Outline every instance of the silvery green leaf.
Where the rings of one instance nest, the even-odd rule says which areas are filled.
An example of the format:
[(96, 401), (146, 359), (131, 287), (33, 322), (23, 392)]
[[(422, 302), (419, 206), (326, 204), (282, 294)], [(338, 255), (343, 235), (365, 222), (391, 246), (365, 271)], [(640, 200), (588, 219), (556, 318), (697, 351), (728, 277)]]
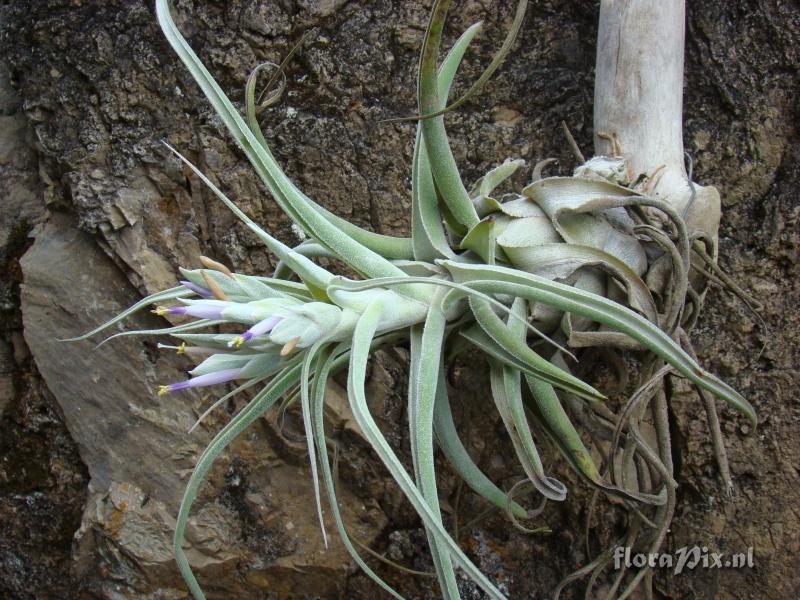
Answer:
[(494, 360), (490, 358), (490, 382), (493, 399), (514, 447), (517, 456), (528, 478), (542, 495), (551, 500), (560, 501), (566, 499), (566, 487), (557, 480), (546, 476), (524, 413), (520, 384), (520, 372), (509, 367), (500, 365)]
[(321, 350), (311, 390), (311, 405), (313, 420), (313, 430), (320, 459), (320, 468), (325, 489), (328, 497), (330, 510), (339, 535), (347, 551), (357, 565), (375, 582), (397, 600), (405, 600), (402, 596), (378, 576), (364, 561), (356, 550), (344, 525), (336, 495), (336, 489), (327, 449), (327, 440), (325, 434), (324, 411), (324, 397), (326, 385), (329, 377), (334, 368), (336, 357), (349, 357), (346, 350), (349, 344), (341, 343), (330, 351), (330, 347)]
[(465, 571), (468, 576), (492, 598), (498, 600), (505, 600), (504, 596), (486, 577), (463, 552), (437, 519), (419, 490), (411, 479), (400, 461), (382, 434), (368, 408), (364, 387), (368, 357), (371, 344), (378, 327), (389, 307), (384, 301), (378, 300), (367, 308), (362, 315), (354, 331), (348, 376), (348, 398), (354, 415), (359, 426), (372, 447), (385, 465), (428, 529), (451, 554), (453, 560)]
[(503, 350), (516, 357), (543, 380), (582, 397), (601, 399), (605, 397), (588, 384), (557, 367), (543, 358), (530, 348), (525, 341), (518, 339), (508, 327), (493, 311), (490, 304), (483, 300), (471, 296), (469, 303), (476, 320), (481, 327)]
[(619, 209), (632, 203), (630, 199), (639, 196), (634, 191), (611, 183), (572, 177), (551, 177), (534, 182), (524, 189), (523, 193), (534, 201), (549, 216), (555, 227), (566, 242), (598, 248), (616, 257), (625, 263), (637, 274), (642, 275), (647, 267), (646, 257), (641, 245), (632, 233), (621, 229), (626, 222), (626, 217)]
[(503, 260), (507, 259), (501, 249), (498, 257), (498, 249), (496, 241), (498, 228), (502, 229), (509, 220), (502, 215), (491, 215), (484, 218), (468, 231), (460, 243), (461, 247), (472, 251), (479, 256), (486, 264), (493, 264), (498, 259)]
[(548, 304), (610, 326), (629, 335), (667, 362), (689, 380), (726, 401), (734, 408), (748, 418), (754, 427), (758, 422), (753, 407), (737, 392), (713, 375), (705, 371), (665, 333), (656, 325), (632, 311), (619, 304), (599, 296), (530, 274), (498, 266), (484, 266), (463, 264), (452, 261), (439, 261), (453, 276), (455, 281), (468, 284), (476, 290), (494, 294), (505, 293)]
[[(317, 241), (308, 239), (292, 248), (292, 251), (307, 258), (336, 258), (336, 254)], [(271, 280), (285, 280), (289, 278), (293, 272), (290, 266), (281, 259), (275, 267)]]
[[(456, 472), (473, 491), (500, 509), (505, 509), (509, 507), (508, 496), (481, 471), (467, 451), (462, 442), (454, 423), (443, 370), (440, 370), (439, 382), (434, 413), (434, 430), (440, 448)], [(516, 502), (511, 501), (510, 509), (515, 517), (524, 519), (527, 515), (527, 511)]]
[(445, 272), (442, 268), (432, 263), (419, 261), (394, 260), (391, 261), (408, 275), (420, 277), (435, 276), (442, 276)]
[(531, 182), (537, 181), (543, 178), (542, 174), (544, 169), (553, 164), (558, 163), (558, 159), (554, 158), (547, 158), (536, 163), (533, 170), (532, 175)]
[(322, 336), (322, 331), (318, 325), (305, 318), (299, 317), (291, 317), (283, 320), (276, 325), (269, 334), (269, 339), (274, 343), (281, 346), (289, 343), (296, 338), (299, 338), (295, 345), (300, 348), (304, 348), (309, 346), (319, 340)]
[(477, 185), (478, 191), (481, 196), (490, 196), (496, 187), (497, 187), (509, 177), (513, 175), (517, 170), (525, 165), (525, 161), (521, 159), (508, 159), (500, 165), (487, 172)]
[(326, 331), (333, 331), (338, 325), (342, 317), (342, 311), (339, 307), (327, 303), (317, 302), (310, 302), (288, 308), (290, 312), (296, 315), (301, 316), (318, 325), (321, 330)]
[(531, 310), (531, 323), (544, 332), (551, 333), (557, 328), (563, 317), (563, 312), (554, 306), (538, 302), (530, 302)]
[(539, 422), (541, 428), (548, 433), (556, 446), (564, 457), (582, 477), (594, 486), (606, 492), (632, 500), (661, 506), (666, 500), (666, 494), (643, 494), (633, 491), (619, 488), (604, 481), (592, 457), (562, 406), (560, 400), (552, 386), (534, 377), (526, 375), (526, 381), (531, 392), (532, 402), (530, 406), (532, 414)]
[[(433, 515), (443, 524), (438, 497), (434, 459), (433, 430), (434, 410), (442, 360), (442, 347), (446, 324), (446, 316), (441, 303), (448, 290), (440, 288), (435, 290), (428, 314), (423, 325), (412, 327), (410, 341), (409, 412), (409, 426), (413, 466), (419, 488)], [(445, 546), (439, 542), (434, 532), (426, 528), (427, 535), (437, 576), (445, 598), (458, 600), (459, 594), (451, 558)]]
[(227, 322), (223, 320), (215, 320), (201, 319), (169, 327), (158, 329), (153, 329), (129, 331), (125, 331), (117, 333), (108, 337), (98, 344), (97, 349), (112, 340), (121, 337), (155, 335), (172, 335), (218, 325)]
[(183, 539), (189, 514), (200, 485), (217, 457), (231, 442), (236, 436), (257, 419), (285, 392), (296, 383), (300, 373), (299, 364), (286, 369), (251, 400), (249, 404), (226, 424), (217, 434), (201, 455), (187, 483), (181, 503), (176, 523), (173, 541), (173, 552), (180, 571), (190, 590), (196, 600), (205, 600), (205, 596), (194, 575), (183, 548)]
[(254, 356), (250, 354), (234, 354), (218, 353), (210, 356), (189, 372), (194, 376), (198, 376), (221, 370), (243, 368)]
[(403, 274), (385, 258), (347, 235), (322, 213), (323, 209), (314, 203), (292, 183), (277, 163), (269, 148), (261, 143), (183, 37), (171, 17), (168, 0), (157, 0), (156, 9), (159, 23), (167, 39), (205, 94), (222, 120), (282, 209), (289, 216), (308, 234), (332, 250), (342, 260), (360, 273), (370, 276), (398, 276)]
[[(463, 227), (470, 228), (479, 222), (479, 218), (461, 178), (446, 133), (443, 115), (421, 120), (421, 128), (435, 185), (454, 220)], [(442, 105), (438, 90), (437, 65), (442, 34), (442, 28), (447, 10), (446, 3), (436, 2), (433, 7), (422, 49), (418, 74), (418, 103), (421, 114), (425, 115), (437, 113)]]
[(278, 351), (273, 351), (268, 353), (261, 352), (251, 357), (250, 361), (243, 367), (239, 377), (242, 379), (261, 379), (276, 372), (280, 368), (288, 367), (286, 360), (279, 356)]
[[(589, 268), (578, 270), (574, 275), (573, 288), (604, 297), (608, 297), (608, 284), (607, 279), (602, 273), (595, 269)], [(590, 330), (598, 325), (587, 317), (580, 315), (575, 315), (569, 312), (565, 312), (562, 318), (562, 329), (567, 335), (570, 331), (577, 330)], [(653, 315), (656, 311), (653, 307)]]
[(168, 300), (178, 299), (192, 296), (195, 294), (182, 286), (178, 286), (163, 291), (152, 294), (134, 304), (111, 319), (89, 332), (80, 336), (63, 340), (61, 341), (70, 342), (81, 341), (89, 338), (123, 320), (133, 314), (156, 303)]
[(513, 160), (509, 159), (487, 172), (484, 176), (477, 181), (470, 193), (470, 197), (480, 217), (483, 217), (496, 210), (499, 204), (492, 196), (493, 191), (508, 178), (516, 172), (520, 167), (524, 166), (525, 161), (521, 159)]
[(505, 225), (497, 237), (498, 244), (503, 248), (517, 248), (543, 244), (553, 244), (563, 242), (548, 218), (543, 215), (517, 218), (513, 218), (503, 215), (497, 221)]
[(227, 350), (230, 348), (229, 343), (238, 336), (234, 334), (199, 333), (201, 334), (177, 334), (173, 336), (179, 339), (196, 345)]
[[(453, 257), (453, 252), (446, 237), (439, 208), (439, 199), (435, 187), (427, 147), (423, 138), (422, 125), (418, 123), (412, 166), (412, 237), (415, 257), (420, 260), (431, 260), (444, 257)], [(457, 69), (470, 42), (483, 26), (478, 22), (466, 30), (454, 45), (443, 61), (437, 76), (437, 89), (440, 103), (440, 107), (444, 107)]]
[(292, 281), (277, 279), (271, 277), (251, 276), (247, 276), (262, 283), (274, 291), (283, 293), (284, 295), (294, 297), (304, 301), (308, 300), (312, 297), (305, 284), (301, 282)]
[(516, 197), (506, 202), (501, 203), (498, 207), (499, 211), (511, 217), (519, 218), (534, 217), (541, 218), (549, 222), (549, 218), (539, 206), (535, 202), (528, 198), (524, 197)]
[[(528, 478), (544, 497), (561, 502), (566, 496), (567, 490), (563, 483), (546, 475), (533, 438), (524, 409), (521, 385), (521, 373), (512, 367), (499, 365), (494, 361), (490, 361), (490, 380), (496, 405), (505, 423), (518, 457)], [(527, 333), (524, 324), (526, 301), (517, 297), (512, 306), (512, 311), (518, 319), (508, 319), (508, 326), (513, 335), (524, 341)]]

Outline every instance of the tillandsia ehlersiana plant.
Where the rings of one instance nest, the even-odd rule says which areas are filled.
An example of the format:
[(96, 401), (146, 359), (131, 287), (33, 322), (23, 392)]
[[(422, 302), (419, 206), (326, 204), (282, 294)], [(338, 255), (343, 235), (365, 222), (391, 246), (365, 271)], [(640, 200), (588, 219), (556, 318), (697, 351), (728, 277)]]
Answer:
[[(723, 400), (755, 424), (754, 410), (739, 393), (699, 366), (687, 338), (702, 305), (708, 278), (690, 282), (690, 268), (705, 274), (715, 270), (716, 245), (712, 236), (691, 230), (674, 206), (647, 193), (653, 173), (631, 174), (625, 161), (617, 156), (595, 158), (581, 165), (571, 177), (542, 177), (548, 160), (534, 166), (531, 183), (518, 192), (500, 194), (495, 191), (524, 165), (522, 160), (509, 160), (492, 169), (469, 190), (462, 181), (445, 131), (444, 114), (464, 99), (447, 106), (449, 90), (462, 57), (482, 25), (467, 28), (439, 65), (440, 47), (448, 0), (435, 0), (419, 62), (417, 131), (411, 170), (411, 238), (394, 238), (365, 231), (329, 212), (300, 191), (278, 165), (258, 124), (253, 73), (245, 90), (245, 114), (239, 113), (174, 25), (167, 0), (157, 0), (157, 15), (164, 33), (275, 200), (308, 239), (295, 248), (287, 247), (250, 219), (213, 182), (176, 151), (177, 155), (280, 261), (273, 276), (240, 275), (205, 257), (202, 270), (183, 270), (180, 285), (148, 297), (84, 337), (94, 335), (140, 309), (157, 303), (156, 313), (192, 317), (187, 323), (159, 330), (122, 333), (171, 335), (179, 340), (178, 350), (198, 360), (189, 380), (162, 386), (159, 394), (235, 381), (240, 384), (220, 401), (251, 387), (259, 391), (221, 430), (199, 458), (180, 507), (174, 539), (175, 558), (194, 597), (205, 597), (182, 550), (183, 533), (197, 489), (213, 462), (230, 441), (282, 398), (300, 402), (322, 535), (326, 536), (321, 496), (324, 489), (335, 525), (354, 561), (391, 596), (402, 597), (369, 568), (348, 538), (338, 507), (323, 421), (326, 382), (333, 372), (347, 367), (347, 393), (352, 412), (364, 435), (420, 517), (426, 532), (443, 598), (460, 598), (455, 571), (458, 567), (493, 599), (505, 595), (476, 567), (446, 529), (439, 506), (434, 465), (434, 438), (456, 472), (475, 493), (507, 512), (515, 523), (539, 514), (521, 503), (490, 480), (469, 457), (454, 423), (445, 382), (445, 365), (461, 352), (476, 351), (488, 361), (491, 395), (526, 477), (524, 484), (547, 500), (563, 501), (567, 487), (545, 471), (536, 443), (550, 443), (591, 487), (617, 497), (630, 514), (630, 533), (618, 543), (654, 552), (661, 546), (676, 503), (664, 382), (670, 374), (694, 383), (709, 407), (712, 436), (720, 437), (712, 397)], [(377, 426), (364, 395), (367, 363), (373, 349), (401, 344), (410, 348), (408, 408), (413, 472), (409, 474)], [(637, 353), (641, 361), (635, 393), (615, 412), (602, 393), (573, 373), (576, 356), (595, 349)], [(607, 597), (628, 595), (648, 572), (644, 568), (633, 574), (619, 572)], [(496, 68), (520, 27), (527, 2), (521, 1), (505, 44), (470, 93)], [(362, 278), (354, 279), (331, 273), (311, 258), (336, 257)], [(609, 550), (561, 583), (591, 574), (593, 582), (610, 560)], [(221, 324), (238, 326), (239, 333), (218, 333)], [(646, 434), (644, 422), (652, 422), (653, 435)]]

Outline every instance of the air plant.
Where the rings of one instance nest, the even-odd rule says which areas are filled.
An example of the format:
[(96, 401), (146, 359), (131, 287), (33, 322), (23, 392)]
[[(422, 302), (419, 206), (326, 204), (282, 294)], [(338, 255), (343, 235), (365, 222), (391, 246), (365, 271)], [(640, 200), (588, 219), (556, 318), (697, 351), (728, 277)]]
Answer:
[[(509, 160), (492, 169), (469, 189), (462, 182), (443, 123), (451, 84), (468, 45), (480, 30), (480, 22), (465, 31), (439, 65), (440, 45), (448, 0), (434, 2), (419, 62), (417, 131), (411, 170), (411, 238), (394, 238), (366, 231), (332, 214), (300, 191), (277, 163), (256, 119), (255, 74), (247, 82), (244, 114), (240, 114), (174, 25), (167, 0), (156, 0), (161, 29), (281, 209), (309, 239), (291, 249), (254, 222), (207, 177), (174, 149), (175, 153), (280, 261), (273, 276), (240, 275), (205, 257), (202, 269), (185, 270), (179, 286), (151, 295), (86, 336), (94, 335), (138, 310), (156, 303), (155, 313), (190, 316), (192, 321), (160, 330), (133, 333), (171, 335), (181, 342), (174, 348), (198, 360), (189, 380), (161, 386), (159, 394), (235, 381), (239, 385), (219, 402), (251, 387), (259, 390), (243, 409), (226, 424), (200, 456), (181, 503), (174, 538), (174, 555), (193, 596), (205, 598), (182, 549), (183, 532), (199, 485), (216, 458), (235, 437), (284, 396), (300, 402), (322, 535), (326, 537), (321, 497), (324, 490), (337, 530), (354, 561), (379, 585), (394, 597), (402, 597), (371, 570), (348, 538), (338, 507), (323, 420), (326, 382), (333, 372), (347, 368), (347, 399), (360, 429), (424, 524), (443, 598), (460, 598), (454, 568), (460, 568), (493, 599), (505, 597), (460, 548), (446, 528), (440, 511), (434, 468), (434, 438), (456, 472), (474, 492), (518, 521), (537, 515), (491, 481), (470, 458), (454, 423), (445, 382), (446, 364), (463, 351), (481, 354), (489, 364), (489, 389), (530, 487), (547, 500), (563, 501), (568, 488), (545, 470), (536, 444), (552, 444), (583, 480), (600, 492), (618, 497), (629, 511), (632, 525), (625, 543), (656, 551), (663, 541), (676, 502), (663, 382), (668, 375), (683, 377), (756, 423), (755, 411), (741, 395), (697, 363), (687, 336), (698, 316), (707, 281), (690, 284), (688, 275), (697, 260), (706, 271), (715, 269), (715, 241), (688, 229), (685, 219), (670, 204), (647, 194), (648, 174), (634, 180), (619, 157), (597, 157), (580, 166), (572, 177), (543, 177), (548, 160), (535, 165), (532, 183), (516, 192), (499, 195), (496, 189), (524, 166), (522, 160)], [(408, 472), (377, 426), (366, 401), (365, 382), (368, 359), (376, 348), (407, 345), (410, 356), (408, 408), (413, 472)], [(573, 373), (576, 357), (594, 347), (637, 353), (642, 362), (636, 392), (616, 413), (603, 394)], [(471, 92), (497, 67), (519, 28), (526, 5), (522, 1), (505, 45)], [(355, 280), (326, 270), (311, 257), (335, 257), (361, 277)], [(610, 550), (563, 582), (601, 570), (610, 560)], [(644, 419), (653, 420), (655, 442), (641, 432)], [(638, 571), (621, 594), (628, 595), (647, 571)], [(238, 326), (239, 333), (218, 333), (217, 325)], [(622, 583), (624, 571), (614, 583), (612, 595)]]

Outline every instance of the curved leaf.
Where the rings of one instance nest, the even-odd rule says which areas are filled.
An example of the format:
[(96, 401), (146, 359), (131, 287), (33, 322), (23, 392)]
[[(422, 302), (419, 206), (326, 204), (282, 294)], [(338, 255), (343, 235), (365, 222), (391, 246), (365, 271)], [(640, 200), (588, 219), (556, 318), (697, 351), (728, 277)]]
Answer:
[(552, 305), (563, 310), (577, 314), (607, 325), (627, 334), (670, 364), (689, 380), (724, 400), (748, 419), (755, 428), (757, 419), (754, 409), (739, 393), (713, 375), (703, 370), (666, 334), (653, 323), (621, 305), (602, 297), (533, 275), (498, 266), (491, 267), (458, 263), (451, 261), (439, 261), (453, 276), (455, 281), (467, 284), (476, 290), (494, 294), (509, 294)]
[[(440, 369), (439, 381), (435, 406), (433, 426), (439, 446), (455, 471), (473, 491), (500, 509), (505, 509), (509, 506), (508, 495), (493, 483), (480, 469), (475, 463), (462, 443), (454, 422), (445, 382), (443, 369)], [(526, 518), (528, 512), (516, 502), (512, 501), (510, 509), (516, 518)]]
[(599, 267), (621, 281), (628, 292), (628, 300), (631, 306), (643, 314), (654, 323), (658, 324), (658, 315), (655, 304), (649, 289), (642, 279), (622, 261), (602, 250), (586, 246), (571, 244), (543, 244), (524, 246), (507, 246), (500, 243), (514, 266), (547, 279), (565, 279), (582, 267), (593, 266)]
[[(432, 260), (438, 258), (453, 256), (442, 223), (442, 216), (439, 210), (439, 202), (433, 179), (427, 148), (423, 139), (422, 125), (418, 123), (412, 167), (412, 236), (415, 257), (419, 260)], [(482, 27), (482, 23), (477, 23), (466, 30), (453, 46), (440, 67), (437, 78), (437, 91), (440, 99), (445, 103), (457, 69), (470, 42)]]
[(494, 312), (488, 303), (483, 300), (471, 297), (469, 303), (477, 322), (485, 332), (507, 352), (526, 364), (540, 378), (584, 398), (604, 399), (604, 396), (588, 384), (558, 368), (529, 348), (526, 342), (517, 338), (507, 326)]
[[(444, 201), (455, 220), (463, 226), (470, 228), (477, 224), (479, 218), (461, 178), (447, 138), (442, 115), (422, 120), (421, 127), (434, 181)], [(424, 115), (437, 112), (442, 104), (438, 90), (437, 79), (437, 64), (443, 27), (450, 0), (436, 0), (432, 9), (423, 47), (419, 67), (418, 90), (418, 101), (420, 113)]]
[(89, 338), (123, 320), (129, 316), (147, 307), (151, 306), (155, 303), (176, 299), (188, 297), (195, 295), (193, 291), (189, 290), (182, 286), (178, 286), (173, 288), (152, 294), (140, 300), (108, 321), (83, 335), (72, 338), (61, 340), (59, 341), (70, 342), (82, 341)]
[[(409, 422), (412, 457), (415, 472), (422, 494), (435, 517), (442, 524), (434, 466), (433, 427), (433, 416), (442, 356), (442, 346), (445, 333), (446, 318), (442, 306), (442, 299), (447, 290), (437, 289), (435, 293), (425, 322), (421, 329), (417, 326), (412, 328), (410, 350), (409, 403)], [(451, 558), (446, 548), (439, 543), (434, 533), (426, 529), (435, 568), (444, 598), (448, 600), (458, 600), (459, 595)]]
[(237, 435), (257, 419), (286, 391), (297, 382), (300, 370), (299, 364), (286, 370), (253, 398), (253, 400), (223, 427), (200, 456), (186, 486), (178, 514), (173, 542), (173, 552), (180, 571), (192, 594), (196, 600), (205, 600), (205, 597), (192, 571), (182, 546), (186, 525), (193, 502), (196, 497), (199, 487), (215, 460)]
[(335, 366), (335, 360), (337, 356), (348, 356), (347, 349), (350, 344), (343, 343), (336, 346), (334, 350), (330, 351), (326, 349), (320, 352), (311, 393), (312, 400), (313, 432), (320, 457), (320, 466), (329, 503), (336, 527), (344, 546), (356, 564), (374, 581), (383, 589), (399, 600), (405, 599), (378, 576), (363, 560), (353, 545), (346, 530), (339, 508), (327, 450), (324, 423), (324, 395), (326, 383)]
[(638, 274), (643, 274), (647, 267), (647, 260), (641, 245), (632, 233), (632, 222), (621, 207), (626, 205), (628, 199), (639, 195), (632, 190), (606, 182), (574, 177), (551, 177), (536, 181), (524, 189), (523, 193), (530, 198), (549, 216), (559, 233), (568, 243), (594, 247), (602, 250), (618, 258)]
[(555, 445), (576, 471), (594, 486), (606, 492), (632, 500), (661, 506), (666, 500), (666, 494), (657, 495), (645, 494), (616, 487), (603, 481), (590, 453), (582, 441), (563, 408), (553, 387), (537, 378), (526, 375), (526, 381), (533, 397), (532, 410), (540, 421), (543, 429), (549, 433)]
[(500, 203), (491, 196), (493, 191), (520, 168), (525, 165), (525, 161), (521, 159), (509, 159), (489, 171), (474, 184), (473, 189), (470, 193), (470, 197), (480, 218), (498, 209)]
[(156, 0), (156, 10), (159, 23), (168, 41), (201, 88), (228, 129), (245, 153), (283, 211), (308, 233), (336, 253), (339, 258), (358, 271), (369, 276), (399, 276), (403, 274), (385, 258), (347, 235), (343, 235), (340, 229), (321, 214), (322, 209), (303, 194), (288, 178), (277, 163), (269, 149), (260, 142), (175, 26), (170, 14), (168, 0)]
[(437, 537), (437, 541), (447, 548), (455, 562), (491, 597), (498, 600), (503, 600), (504, 596), (466, 556), (436, 518), (424, 498), (383, 436), (369, 411), (364, 390), (364, 384), (370, 345), (381, 321), (382, 315), (388, 308), (382, 300), (377, 300), (364, 311), (356, 326), (353, 338), (348, 377), (348, 396), (353, 413), (360, 428), (371, 445), (422, 519), (426, 527)]

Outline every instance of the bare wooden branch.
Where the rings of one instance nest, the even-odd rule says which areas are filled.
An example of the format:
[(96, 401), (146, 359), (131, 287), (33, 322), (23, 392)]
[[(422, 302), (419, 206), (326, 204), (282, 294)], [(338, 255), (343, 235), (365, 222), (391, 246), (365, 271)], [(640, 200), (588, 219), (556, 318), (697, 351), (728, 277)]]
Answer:
[(684, 214), (691, 231), (701, 230), (715, 238), (720, 214), (719, 194), (713, 186), (703, 187), (690, 183), (685, 167), (682, 126), (685, 19), (685, 5), (683, 0), (601, 0), (596, 71), (594, 120), (595, 126), (595, 151), (597, 155), (621, 154), (628, 161), (633, 179), (644, 172), (652, 177), (647, 192), (667, 201)]
[[(622, 154), (628, 159), (635, 175), (654, 171), (663, 164), (659, 187), (668, 190), (670, 195), (680, 194), (688, 197), (689, 191), (684, 165), (682, 131), (683, 61), (685, 26), (684, 0), (604, 0), (601, 4), (598, 38), (594, 113), (595, 131), (617, 136)], [(613, 154), (611, 141), (595, 134), (596, 154), (609, 155)]]

